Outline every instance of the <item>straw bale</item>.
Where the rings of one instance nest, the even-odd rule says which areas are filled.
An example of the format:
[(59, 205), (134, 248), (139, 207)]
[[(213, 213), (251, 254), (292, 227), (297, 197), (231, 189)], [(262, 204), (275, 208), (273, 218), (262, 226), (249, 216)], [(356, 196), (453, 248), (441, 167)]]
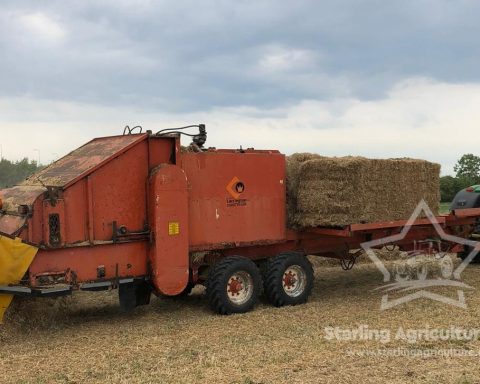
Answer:
[(406, 158), (398, 159), (369, 159), (361, 157), (323, 157), (318, 155), (301, 153), (287, 157), (287, 211), (289, 226), (294, 228), (318, 226), (343, 226), (347, 224), (408, 219), (421, 199), (425, 200), (435, 214), (439, 211), (439, 181), (440, 165), (426, 161)]

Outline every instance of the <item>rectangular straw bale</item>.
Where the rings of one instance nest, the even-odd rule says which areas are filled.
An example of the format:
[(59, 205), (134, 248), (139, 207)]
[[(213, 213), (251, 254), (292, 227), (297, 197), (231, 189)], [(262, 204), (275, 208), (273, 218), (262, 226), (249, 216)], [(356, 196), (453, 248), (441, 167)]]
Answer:
[(289, 226), (293, 228), (321, 226), (337, 227), (357, 223), (408, 219), (421, 199), (425, 199), (434, 213), (438, 213), (439, 201), (439, 181), (440, 165), (421, 160), (411, 159), (369, 159), (361, 157), (323, 157), (318, 155), (301, 153), (287, 157), (287, 211)]

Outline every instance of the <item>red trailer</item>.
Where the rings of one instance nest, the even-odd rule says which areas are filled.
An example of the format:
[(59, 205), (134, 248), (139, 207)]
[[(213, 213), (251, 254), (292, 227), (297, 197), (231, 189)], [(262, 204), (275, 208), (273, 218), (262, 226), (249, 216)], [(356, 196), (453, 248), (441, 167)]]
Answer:
[[(201, 124), (190, 148), (180, 146), (181, 130), (140, 133), (94, 139), (31, 177), (20, 185), (0, 191), (0, 295), (22, 295), (47, 296), (71, 294), (75, 290), (94, 291), (118, 288), (122, 308), (129, 309), (149, 302), (151, 293), (170, 296), (185, 294), (196, 284), (206, 284), (208, 300), (215, 311), (223, 314), (245, 312), (253, 308), (262, 289), (273, 306), (306, 303), (313, 285), (313, 271), (306, 255), (334, 257), (347, 263), (353, 260), (351, 250), (359, 249), (361, 243), (400, 232), (406, 222), (355, 224), (341, 228), (313, 228), (296, 231), (288, 230), (286, 224), (285, 156), (275, 150), (202, 148), (206, 138), (205, 127)], [(480, 209), (459, 210), (436, 218), (446, 233), (467, 237), (473, 232), (480, 216)], [(396, 244), (407, 250), (414, 241), (437, 236), (431, 221), (422, 219), (416, 221), (407, 237)], [(15, 237), (34, 251), (31, 260), (22, 257)], [(461, 252), (461, 247), (455, 246), (450, 251)]]

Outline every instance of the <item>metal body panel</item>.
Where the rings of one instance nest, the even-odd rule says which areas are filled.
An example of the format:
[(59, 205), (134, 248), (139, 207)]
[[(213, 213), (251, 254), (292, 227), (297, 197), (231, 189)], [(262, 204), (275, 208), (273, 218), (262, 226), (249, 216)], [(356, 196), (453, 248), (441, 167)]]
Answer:
[(108, 241), (112, 239), (113, 228), (111, 224), (115, 221), (119, 227), (124, 227), (129, 231), (139, 231), (144, 229), (146, 224), (146, 181), (148, 177), (148, 159), (147, 144), (144, 140), (128, 151), (113, 159), (107, 164), (92, 173), (90, 177), (93, 207), (93, 230), (94, 240)]
[(175, 165), (160, 165), (152, 174), (149, 181), (150, 211), (150, 220), (153, 238), (151, 243), (149, 257), (151, 269), (151, 279), (155, 288), (161, 293), (167, 295), (176, 295), (182, 292), (188, 284), (189, 278), (189, 225), (187, 180), (184, 171)]
[[(228, 244), (232, 245), (248, 242), (254, 244), (263, 244), (285, 240), (286, 226), (285, 156), (276, 151), (232, 151), (220, 150), (215, 152), (193, 153), (185, 153), (181, 155), (180, 166), (184, 169), (188, 179), (189, 191), (190, 246), (194, 250), (221, 248)], [(235, 190), (240, 185), (240, 191)]]
[(173, 138), (166, 137), (161, 139), (149, 137), (148, 142), (148, 147), (149, 169), (151, 170), (160, 164), (176, 164), (177, 154), (180, 148), (180, 141)]
[(137, 143), (147, 138), (146, 134), (131, 135), (97, 138), (78, 148), (26, 180), (22, 185), (40, 185), (53, 186), (66, 188), (94, 171), (114, 158), (125, 152)]
[(64, 220), (65, 232), (65, 244), (75, 244), (84, 242), (88, 240), (88, 208), (87, 185), (87, 179), (82, 179), (65, 190), (63, 194), (63, 199), (65, 203), (65, 216)]
[[(111, 244), (65, 248), (48, 250), (40, 249), (29, 269), (30, 281), (30, 285), (33, 287), (41, 285), (37, 278), (43, 275), (54, 275), (65, 276), (66, 282), (76, 285), (83, 282), (90, 282), (102, 279), (105, 280), (111, 280), (118, 279), (122, 277), (136, 277), (148, 275), (147, 268), (148, 242), (132, 242), (134, 243)], [(102, 267), (105, 272), (104, 276), (99, 277), (98, 272), (99, 267)]]

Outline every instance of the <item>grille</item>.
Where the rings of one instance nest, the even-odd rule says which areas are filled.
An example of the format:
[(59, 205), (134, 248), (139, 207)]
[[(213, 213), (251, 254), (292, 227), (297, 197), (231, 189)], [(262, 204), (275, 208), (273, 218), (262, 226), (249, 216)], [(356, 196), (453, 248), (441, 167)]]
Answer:
[(59, 214), (50, 214), (49, 217), (49, 243), (52, 245), (59, 245), (61, 240), (60, 235), (60, 219)]

